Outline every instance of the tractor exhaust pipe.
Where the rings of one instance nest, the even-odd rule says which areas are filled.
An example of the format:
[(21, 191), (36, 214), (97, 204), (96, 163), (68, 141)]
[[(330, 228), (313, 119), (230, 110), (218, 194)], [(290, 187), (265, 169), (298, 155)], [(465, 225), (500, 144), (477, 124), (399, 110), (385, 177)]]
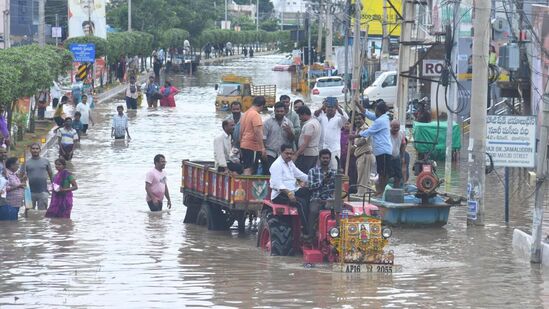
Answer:
[(338, 173), (335, 177), (335, 181), (334, 186), (335, 186), (334, 191), (334, 209), (337, 213), (341, 213), (343, 204), (343, 175)]

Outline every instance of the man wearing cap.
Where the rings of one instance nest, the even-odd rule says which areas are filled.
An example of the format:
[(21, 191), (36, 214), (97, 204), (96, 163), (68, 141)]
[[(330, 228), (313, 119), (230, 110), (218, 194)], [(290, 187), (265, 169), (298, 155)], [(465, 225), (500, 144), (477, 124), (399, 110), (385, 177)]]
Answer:
[(390, 163), (392, 156), (392, 145), (390, 129), (390, 122), (387, 105), (383, 102), (377, 103), (375, 110), (375, 114), (365, 110), (359, 101), (355, 102), (358, 109), (369, 119), (374, 121), (372, 125), (367, 129), (362, 131), (357, 135), (349, 136), (352, 137), (362, 137), (366, 138), (370, 136), (372, 137), (373, 145), (373, 154), (375, 155), (376, 161), (377, 172), (379, 176), (379, 180), (376, 186), (376, 195), (381, 197), (387, 184), (390, 170)]
[(341, 158), (341, 130), (349, 119), (348, 115), (341, 109), (336, 98), (334, 97), (327, 97), (324, 101), (322, 107), (315, 111), (314, 115), (320, 122), (322, 129), (322, 133), (320, 145), (320, 149), (329, 149), (332, 155), (331, 158), (330, 167), (333, 169), (338, 170), (338, 163)]

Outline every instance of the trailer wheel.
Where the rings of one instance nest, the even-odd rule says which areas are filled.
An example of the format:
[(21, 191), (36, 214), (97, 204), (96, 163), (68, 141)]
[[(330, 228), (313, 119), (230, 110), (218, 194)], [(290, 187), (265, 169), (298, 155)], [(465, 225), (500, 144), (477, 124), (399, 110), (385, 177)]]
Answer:
[(183, 202), (187, 209), (185, 214), (184, 223), (197, 223), (197, 217), (201, 207), (200, 206), (200, 200), (189, 195), (184, 197), (184, 202)]
[(196, 222), (197, 225), (206, 226), (209, 230), (213, 230), (214, 228), (214, 218), (212, 212), (211, 206), (207, 203), (203, 203), (199, 210), (197, 215)]
[(257, 246), (274, 256), (287, 256), (294, 255), (293, 240), (292, 230), (291, 226), (283, 221), (283, 218), (277, 217), (270, 214), (261, 217), (258, 230)]

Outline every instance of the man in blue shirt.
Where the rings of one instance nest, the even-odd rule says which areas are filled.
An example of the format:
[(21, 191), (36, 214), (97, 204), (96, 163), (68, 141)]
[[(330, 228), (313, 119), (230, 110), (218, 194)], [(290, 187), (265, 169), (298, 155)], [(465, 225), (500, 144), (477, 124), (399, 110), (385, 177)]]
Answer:
[(388, 114), (387, 116), (388, 109), (387, 105), (383, 102), (376, 103), (375, 113), (365, 110), (363, 106), (358, 102), (355, 102), (360, 111), (369, 119), (374, 121), (372, 125), (366, 130), (359, 132), (358, 137), (357, 135), (351, 136), (350, 134), (349, 138), (362, 137), (368, 138), (367, 137), (371, 136), (373, 141), (373, 153), (376, 158), (377, 171), (379, 178), (378, 182), (376, 185), (376, 195), (381, 196), (388, 182), (389, 166), (392, 154), (392, 145), (390, 131), (390, 120)]

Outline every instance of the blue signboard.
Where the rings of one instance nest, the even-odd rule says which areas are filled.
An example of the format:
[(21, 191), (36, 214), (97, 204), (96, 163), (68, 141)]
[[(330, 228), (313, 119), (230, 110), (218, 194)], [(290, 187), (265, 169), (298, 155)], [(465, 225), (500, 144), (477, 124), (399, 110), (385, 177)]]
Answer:
[(74, 44), (70, 44), (69, 48), (70, 50), (73, 54), (74, 58), (73, 62), (95, 62), (95, 44), (88, 44), (72, 43)]

